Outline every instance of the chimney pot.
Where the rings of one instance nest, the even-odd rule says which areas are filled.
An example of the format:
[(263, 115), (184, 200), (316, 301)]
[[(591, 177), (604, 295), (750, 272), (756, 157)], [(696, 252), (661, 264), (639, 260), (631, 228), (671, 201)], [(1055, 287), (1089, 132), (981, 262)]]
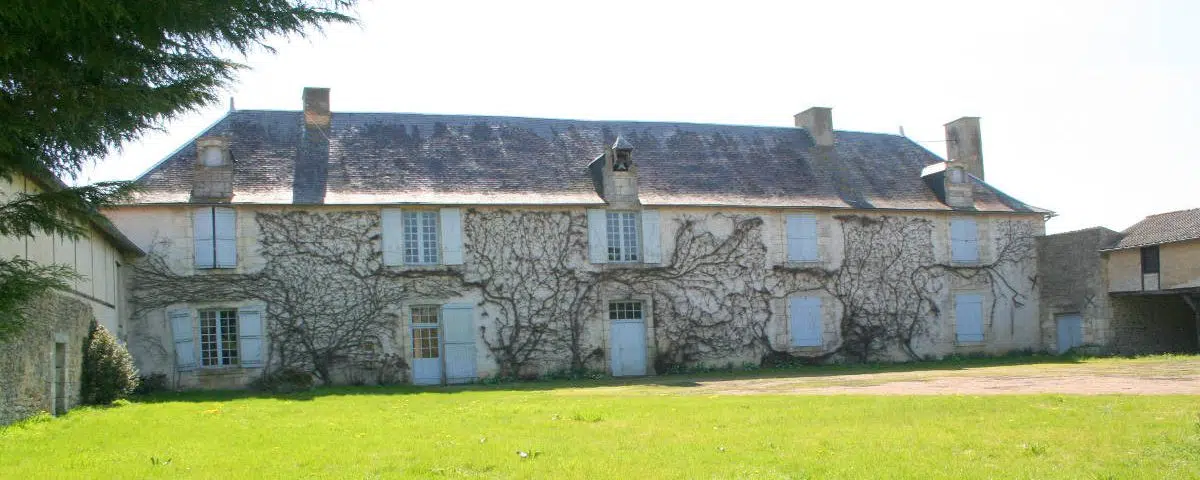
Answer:
[(821, 147), (832, 147), (834, 142), (831, 107), (812, 107), (794, 116), (795, 122), (795, 126), (805, 129), (813, 139), (816, 146)]
[(305, 125), (311, 127), (327, 128), (330, 124), (331, 119), (330, 100), (330, 88), (306, 87), (303, 91), (303, 101)]

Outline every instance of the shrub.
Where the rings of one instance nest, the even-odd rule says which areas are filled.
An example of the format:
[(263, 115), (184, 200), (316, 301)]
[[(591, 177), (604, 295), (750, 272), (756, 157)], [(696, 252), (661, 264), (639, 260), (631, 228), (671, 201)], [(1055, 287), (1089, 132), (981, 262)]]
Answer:
[(118, 399), (124, 399), (133, 392), (138, 384), (138, 374), (131, 357), (126, 348), (103, 326), (93, 322), (84, 347), (80, 399), (82, 404), (107, 405)]
[(265, 373), (250, 384), (250, 388), (257, 390), (279, 393), (287, 393), (310, 390), (314, 385), (314, 380), (311, 373), (295, 368), (289, 367), (285, 367), (277, 370)]
[(138, 384), (133, 393), (136, 395), (146, 395), (170, 390), (169, 383), (169, 377), (163, 373), (154, 373), (152, 374), (139, 376)]

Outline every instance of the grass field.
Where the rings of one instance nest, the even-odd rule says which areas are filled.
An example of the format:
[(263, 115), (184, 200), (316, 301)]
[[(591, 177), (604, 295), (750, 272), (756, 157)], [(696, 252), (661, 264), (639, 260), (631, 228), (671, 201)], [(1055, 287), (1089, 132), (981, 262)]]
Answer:
[[(498, 478), (1200, 478), (1200, 397), (1182, 395), (1130, 396), (999, 395), (987, 396), (728, 395), (695, 393), (686, 377), (659, 377), (639, 383), (604, 381), (551, 383), (446, 389), (346, 387), (273, 397), (234, 392), (166, 394), (111, 408), (79, 409), (57, 419), (43, 418), (0, 430), (0, 478), (260, 478), (492, 477)], [(1182, 361), (1169, 359), (1157, 362), (1125, 361), (1136, 368)], [(1108, 371), (1121, 366), (1120, 360), (1095, 363)], [(951, 368), (946, 374), (963, 375), (972, 368)], [(938, 368), (915, 368), (926, 376)]]

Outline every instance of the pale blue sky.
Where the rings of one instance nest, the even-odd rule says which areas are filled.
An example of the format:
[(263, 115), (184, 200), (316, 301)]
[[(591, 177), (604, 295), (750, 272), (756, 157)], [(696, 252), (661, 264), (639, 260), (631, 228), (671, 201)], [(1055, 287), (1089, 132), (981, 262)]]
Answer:
[[(330, 86), (334, 111), (381, 111), (773, 125), (792, 125), (792, 115), (811, 106), (833, 107), (835, 129), (895, 133), (902, 124), (908, 136), (944, 157), (942, 124), (961, 116), (981, 116), (987, 181), (1017, 198), (1060, 214), (1046, 225), (1050, 233), (1101, 225), (1120, 230), (1151, 213), (1200, 207), (1200, 131), (1200, 53), (1200, 1), (996, 1), (984, 6), (965, 1), (673, 2), (384, 1), (376, 0), (359, 5), (360, 26), (332, 28), (307, 40), (277, 41), (278, 55), (256, 53), (243, 61), (250, 66), (229, 92), (239, 109), (299, 109), (303, 86)], [(223, 116), (229, 105), (223, 103), (182, 118), (99, 164), (87, 180), (132, 179)]]

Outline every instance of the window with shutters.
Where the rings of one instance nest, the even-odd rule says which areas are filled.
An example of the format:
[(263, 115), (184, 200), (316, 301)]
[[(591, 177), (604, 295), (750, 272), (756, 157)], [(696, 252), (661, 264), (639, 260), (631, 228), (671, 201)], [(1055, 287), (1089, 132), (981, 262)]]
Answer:
[(983, 312), (983, 296), (978, 294), (957, 294), (955, 298), (955, 323), (956, 339), (958, 343), (978, 343), (984, 341)]
[(952, 262), (957, 262), (970, 263), (979, 261), (978, 232), (977, 226), (974, 219), (966, 218), (951, 219), (950, 231), (951, 235), (951, 258)]
[(201, 359), (201, 365), (205, 367), (234, 366), (239, 364), (238, 333), (238, 311), (233, 309), (221, 309), (217, 310), (200, 310), (199, 315), (199, 324)]
[(819, 260), (819, 256), (816, 215), (811, 214), (794, 214), (786, 216), (786, 225), (788, 262), (814, 262)]
[(227, 268), (235, 268), (237, 264), (236, 212), (233, 208), (223, 207), (202, 207), (194, 210), (194, 255), (196, 267), (204, 269)]
[(606, 215), (607, 249), (607, 261), (612, 262), (641, 262), (639, 244), (639, 222), (637, 212), (608, 211)]
[(439, 260), (439, 236), (438, 211), (405, 211), (403, 215), (404, 255), (404, 262), (408, 264), (437, 264)]

